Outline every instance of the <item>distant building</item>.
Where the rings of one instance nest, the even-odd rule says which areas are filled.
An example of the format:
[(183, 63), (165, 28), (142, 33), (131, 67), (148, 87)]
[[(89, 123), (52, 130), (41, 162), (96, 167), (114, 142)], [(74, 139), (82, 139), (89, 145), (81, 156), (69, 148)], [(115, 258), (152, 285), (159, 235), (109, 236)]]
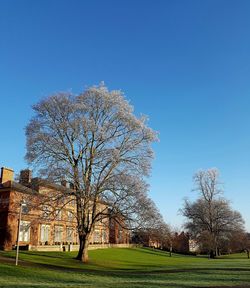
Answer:
[(172, 242), (173, 251), (179, 253), (188, 253), (189, 251), (189, 237), (188, 233), (182, 232), (180, 234), (176, 233), (174, 234)]
[[(41, 205), (41, 198), (46, 196), (55, 197), (58, 193), (70, 191), (71, 188), (67, 186), (65, 181), (60, 185), (36, 178), (32, 178), (31, 170), (21, 170), (19, 182), (14, 181), (14, 171), (8, 168), (1, 168), (0, 185), (0, 249), (9, 250), (14, 248), (16, 244), (18, 231), (18, 222), (20, 209), (22, 209), (22, 214), (19, 237), (20, 241), (20, 245), (36, 249), (44, 245), (78, 244), (77, 222), (75, 217), (76, 213), (76, 206), (75, 199), (70, 196), (58, 200), (56, 207), (46, 205)], [(90, 244), (128, 244), (130, 235), (128, 230), (116, 220), (111, 217), (98, 222), (95, 226), (95, 229), (90, 238)], [(106, 204), (99, 202), (100, 207)]]
[(165, 248), (165, 242), (161, 234), (157, 229), (152, 228), (150, 229), (146, 229), (135, 231), (133, 233), (132, 238), (132, 242), (136, 244), (140, 244), (146, 247), (157, 248)]
[(200, 248), (197, 242), (198, 241), (192, 240), (194, 239), (189, 239), (189, 251), (192, 252), (199, 252), (200, 250)]
[(177, 252), (178, 253), (182, 253), (195, 252), (193, 253), (199, 252), (199, 246), (196, 240), (191, 239), (189, 234), (184, 232), (180, 232), (182, 233), (175, 233), (174, 237), (173, 238), (173, 251)]

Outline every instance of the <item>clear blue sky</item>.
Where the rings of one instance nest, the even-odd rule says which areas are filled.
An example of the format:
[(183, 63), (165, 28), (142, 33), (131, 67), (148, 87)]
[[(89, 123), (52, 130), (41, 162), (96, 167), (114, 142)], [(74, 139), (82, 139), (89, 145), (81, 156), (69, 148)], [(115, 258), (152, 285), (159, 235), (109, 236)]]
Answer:
[(103, 80), (110, 89), (122, 89), (135, 107), (136, 113), (143, 113), (148, 115), (150, 119), (149, 125), (160, 133), (160, 142), (154, 145), (156, 157), (153, 163), (152, 175), (149, 180), (151, 187), (150, 194), (160, 209), (166, 221), (180, 227), (183, 221), (177, 210), (182, 206), (184, 196), (195, 197), (195, 193), (191, 192), (193, 173), (201, 168), (217, 167), (221, 172), (225, 190), (225, 196), (231, 200), (233, 207), (241, 212), (246, 221), (246, 227), (250, 232), (250, 22), (250, 1), (211, 0), (203, 1), (182, 0), (163, 1), (129, 0), (124, 1), (114, 0), (84, 1), (42, 0), (38, 1), (0, 0), (0, 125), (1, 129), (0, 144), (0, 165), (11, 167), (17, 171), (27, 166), (24, 160), (25, 150), (24, 128), (32, 114), (31, 106), (44, 96), (59, 91), (71, 90), (75, 93), (82, 91), (84, 87), (96, 84)]

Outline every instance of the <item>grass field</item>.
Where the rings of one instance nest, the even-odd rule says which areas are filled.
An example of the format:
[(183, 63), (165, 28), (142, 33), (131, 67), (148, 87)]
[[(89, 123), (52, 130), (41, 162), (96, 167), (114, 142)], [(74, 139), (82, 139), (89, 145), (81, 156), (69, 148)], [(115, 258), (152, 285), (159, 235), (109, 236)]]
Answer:
[(0, 287), (113, 287), (125, 288), (142, 287), (220, 287), (224, 286), (235, 287), (250, 287), (250, 260), (246, 259), (246, 254), (238, 254), (222, 257), (219, 259), (210, 260), (204, 257), (186, 256), (173, 254), (173, 257), (169, 257), (168, 253), (149, 249), (138, 248), (134, 249), (113, 249), (93, 250), (89, 252), (90, 256), (90, 262), (86, 265), (79, 262), (73, 259), (76, 254), (72, 252), (20, 252), (20, 266), (15, 267), (13, 261), (8, 257), (14, 257), (14, 252), (0, 252)]

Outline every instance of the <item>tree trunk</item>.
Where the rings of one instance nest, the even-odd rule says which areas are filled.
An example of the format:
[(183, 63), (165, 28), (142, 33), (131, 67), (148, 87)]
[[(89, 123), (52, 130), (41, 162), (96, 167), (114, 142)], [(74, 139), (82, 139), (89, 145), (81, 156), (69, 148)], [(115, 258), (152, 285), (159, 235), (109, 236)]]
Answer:
[(209, 256), (210, 254), (210, 259), (214, 259), (215, 258), (214, 251), (212, 250), (210, 250)]
[(77, 260), (81, 260), (83, 252), (84, 245), (82, 237), (79, 236), (79, 247), (78, 254), (76, 258)]
[(215, 248), (215, 257), (218, 257), (219, 255), (219, 251), (217, 245)]
[(85, 241), (84, 250), (83, 248), (83, 253), (81, 261), (84, 263), (87, 263), (88, 261), (88, 250), (89, 242), (87, 241)]
[(169, 251), (169, 256), (172, 257), (172, 246), (171, 244)]
[(89, 241), (88, 236), (82, 236), (84, 237), (79, 237), (80, 245), (77, 257), (75, 258), (78, 260), (82, 261), (83, 263), (87, 263), (88, 261), (88, 251)]

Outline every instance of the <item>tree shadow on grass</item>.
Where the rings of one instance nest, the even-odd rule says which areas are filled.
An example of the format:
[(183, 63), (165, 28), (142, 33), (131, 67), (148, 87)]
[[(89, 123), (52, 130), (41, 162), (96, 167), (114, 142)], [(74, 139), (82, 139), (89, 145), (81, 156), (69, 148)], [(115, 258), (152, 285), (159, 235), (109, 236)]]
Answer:
[[(53, 254), (51, 252), (47, 252), (52, 254), (50, 254), (50, 255), (46, 253), (42, 252), (38, 252), (22, 251), (22, 254), (30, 256), (28, 255), (30, 255), (38, 257), (40, 257), (55, 258), (68, 260), (69, 259), (73, 259), (72, 255), (68, 255), (70, 256), (66, 258), (67, 254), (56, 254), (58, 253)], [(59, 253), (61, 253), (60, 251)]]
[(221, 272), (250, 272), (250, 268), (198, 268), (176, 269), (170, 269), (146, 270), (148, 271), (130, 269), (122, 268), (124, 269), (119, 268), (105, 269), (104, 270), (102, 266), (98, 266), (102, 269), (101, 270), (88, 267), (83, 266), (78, 268), (79, 267), (66, 267), (54, 264), (34, 263), (26, 261), (23, 261), (21, 265), (26, 266), (39, 268), (39, 267), (51, 270), (62, 271), (67, 272), (86, 273), (96, 275), (110, 275), (122, 277), (123, 276), (132, 275), (145, 277), (146, 276), (161, 274), (166, 274), (189, 273), (197, 273), (204, 272), (202, 273)]
[[(175, 269), (163, 269), (143, 270), (144, 266), (138, 266), (141, 268), (140, 270), (132, 268), (131, 269), (127, 268), (116, 268), (112, 267), (112, 268), (96, 264), (97, 263), (90, 263), (86, 265), (90, 266), (93, 265), (101, 269), (95, 269), (91, 267), (86, 267), (85, 264), (82, 264), (82, 267), (66, 267), (59, 264), (36, 263), (31, 261), (25, 260), (19, 260), (20, 266), (29, 267), (34, 267), (39, 268), (39, 267), (51, 270), (61, 271), (76, 272), (85, 272), (93, 274), (103, 275), (112, 274), (112, 275), (116, 274), (120, 275), (121, 274), (145, 275), (160, 274), (164, 274), (187, 273), (193, 273), (218, 271), (223, 272), (250, 272), (250, 268), (240, 268), (234, 267), (236, 268), (226, 267), (207, 267), (203, 268), (203, 267), (199, 268), (197, 267), (193, 268)], [(0, 256), (0, 262), (4, 263), (13, 264), (15, 260), (14, 258)]]
[[(94, 265), (97, 269), (86, 267), (83, 263), (82, 267), (66, 267), (59, 264), (36, 263), (28, 261), (22, 260), (19, 265), (25, 267), (30, 267), (38, 269), (44, 269), (65, 273), (76, 273), (76, 275), (93, 276), (97, 277), (98, 281), (102, 281), (100, 277), (116, 277), (113, 279), (119, 279), (118, 284), (115, 280), (109, 287), (107, 283), (99, 287), (127, 288), (151, 287), (154, 288), (158, 287), (187, 288), (194, 287), (233, 288), (243, 288), (250, 287), (247, 283), (247, 279), (234, 279), (238, 284), (236, 285), (224, 285), (225, 282), (230, 283), (232, 279), (229, 275), (240, 275), (241, 271), (244, 275), (248, 275), (250, 280), (250, 266), (249, 268), (213, 267), (200, 267), (181, 269), (167, 269), (147, 270), (147, 271), (123, 268), (109, 268), (95, 265), (96, 263), (91, 264), (90, 262), (89, 266)], [(57, 285), (53, 286), (53, 284), (50, 280), (46, 281), (46, 287), (65, 287), (69, 286), (74, 287), (94, 287), (98, 287), (98, 285), (93, 284), (93, 280), (89, 281), (86, 279), (65, 279), (63, 280), (58, 279)], [(6, 257), (6, 263), (9, 265), (14, 265), (14, 260), (16, 259)], [(28, 287), (29, 283), (24, 285), (9, 284), (8, 287)], [(176, 274), (176, 280), (168, 276), (173, 275)], [(40, 280), (36, 285), (36, 287), (45, 287), (39, 284)], [(4, 263), (4, 257), (0, 257), (0, 261)], [(192, 285), (192, 282), (197, 280), (197, 284)], [(185, 284), (177, 282), (183, 282), (184, 279)], [(206, 286), (211, 281), (211, 285)], [(238, 285), (240, 282), (243, 285)], [(202, 285), (203, 282), (206, 285)], [(217, 285), (221, 283), (222, 285)]]
[[(205, 286), (201, 284), (193, 285), (184, 284), (168, 283), (162, 283), (151, 281), (152, 282), (138, 281), (132, 281), (128, 283), (122, 283), (124, 282), (113, 284), (111, 284), (113, 288), (142, 288), (146, 287), (155, 288), (161, 287), (178, 288), (195, 288), (193, 287), (200, 288), (249, 288), (250, 286), (248, 285), (236, 285), (232, 286), (226, 285), (217, 286), (219, 285), (213, 286), (214, 285), (209, 286)], [(63, 283), (57, 283), (55, 287), (55, 283), (46, 283), (46, 287), (52, 288), (57, 287), (93, 287), (91, 288), (97, 287), (101, 287), (92, 283), (88, 282), (84, 282), (79, 280), (80, 281), (63, 281)], [(19, 285), (13, 284), (7, 284), (9, 285), (5, 287), (12, 288), (18, 288), (22, 287), (29, 288), (34, 288), (33, 284), (30, 285), (26, 284), (17, 284)], [(37, 288), (43, 288), (45, 287), (43, 283), (36, 283), (35, 286)], [(105, 283), (102, 287), (112, 287), (109, 285), (105, 285)]]
[(166, 257), (164, 256), (168, 257), (169, 256), (169, 252), (155, 249), (145, 248), (140, 248), (140, 252), (139, 250), (140, 253), (153, 254), (151, 255)]
[[(212, 272), (215, 272), (219, 269), (209, 268), (177, 269), (161, 271), (163, 270), (146, 272), (140, 271), (102, 271), (80, 268), (70, 268), (58, 266), (57, 265), (32, 263), (25, 261), (27, 262), (22, 262), (20, 266), (26, 266), (38, 269), (45, 269), (58, 272), (67, 273), (76, 273), (75, 279), (68, 279), (66, 274), (61, 278), (59, 273), (57, 276), (57, 280), (51, 277), (47, 278), (44, 276), (38, 276), (39, 281), (34, 285), (38, 288), (45, 287), (42, 281), (46, 280), (46, 287), (101, 287), (126, 288), (139, 288), (148, 287), (152, 288), (163, 287), (181, 288), (200, 287), (206, 288), (210, 287), (217, 288), (250, 288), (246, 279), (237, 279), (237, 285), (222, 285), (227, 281), (231, 282), (231, 279), (226, 279), (221, 276), (214, 279)], [(8, 283), (8, 286), (0, 286), (1, 287), (9, 287), (13, 288), (18, 287), (34, 287), (30, 281), (35, 281), (35, 279), (31, 279), (23, 274), (27, 281), (28, 282), (22, 284), (22, 280), (17, 284)], [(243, 269), (221, 268), (220, 271), (228, 272), (235, 271), (249, 272), (250, 269)], [(183, 277), (174, 279), (166, 275), (184, 273)], [(195, 273), (199, 274), (202, 272), (208, 276), (203, 279), (196, 278)], [(107, 283), (104, 277), (102, 281), (102, 276), (111, 277)], [(192, 278), (186, 277), (186, 273), (190, 273)], [(98, 278), (88, 278), (88, 276), (95, 276)], [(192, 283), (197, 280), (197, 285)], [(112, 277), (114, 277), (114, 283), (112, 283)], [(85, 276), (84, 278), (78, 277), (82, 275)], [(207, 286), (210, 281), (211, 279), (211, 284)], [(22, 273), (25, 271), (20, 271), (18, 272)], [(185, 283), (177, 283), (179, 282), (187, 282)], [(101, 282), (103, 285), (99, 286)], [(243, 283), (240, 286), (239, 283)]]

